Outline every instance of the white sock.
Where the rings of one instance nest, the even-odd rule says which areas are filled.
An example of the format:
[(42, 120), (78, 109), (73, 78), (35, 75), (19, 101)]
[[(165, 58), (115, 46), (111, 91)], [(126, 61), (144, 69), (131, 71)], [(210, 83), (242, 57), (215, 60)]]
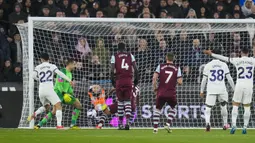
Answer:
[(35, 111), (35, 116), (36, 116), (42, 113), (46, 110), (44, 106), (43, 106), (39, 108)]
[(238, 114), (238, 106), (234, 106), (233, 104), (232, 113), (232, 127), (236, 127), (236, 122)]
[(221, 106), (221, 113), (223, 120), (223, 124), (224, 126), (227, 125), (228, 114), (227, 110), (227, 106), (225, 105), (226, 106)]
[(206, 125), (209, 124), (210, 126), (210, 120), (211, 112), (211, 108), (210, 107), (206, 107), (205, 114)]
[(57, 110), (56, 113), (57, 122), (57, 126), (61, 126), (62, 124), (61, 125), (62, 121), (62, 110)]
[(251, 112), (250, 111), (250, 107), (244, 107), (244, 116), (243, 114), (244, 122), (244, 128), (247, 128), (249, 121)]

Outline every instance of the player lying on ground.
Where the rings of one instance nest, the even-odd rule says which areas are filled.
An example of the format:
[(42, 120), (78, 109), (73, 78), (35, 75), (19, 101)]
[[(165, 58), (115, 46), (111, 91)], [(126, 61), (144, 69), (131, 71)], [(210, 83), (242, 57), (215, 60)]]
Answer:
[[(230, 75), (229, 69), (226, 63), (223, 62), (217, 59), (213, 59), (211, 62), (207, 63), (204, 69), (203, 74), (203, 78), (201, 84), (200, 95), (203, 99), (204, 95), (204, 89), (207, 82), (207, 90), (206, 103), (205, 101), (206, 107), (205, 113), (206, 127), (206, 131), (210, 131), (210, 125), (211, 108), (215, 105), (216, 101), (216, 97), (220, 103), (221, 107), (221, 113), (223, 120), (223, 130), (225, 130), (229, 128), (229, 124), (227, 123), (228, 117), (227, 105), (228, 101), (228, 95), (225, 84), (225, 78), (227, 78), (229, 83), (234, 91), (235, 86), (232, 78)], [(212, 51), (216, 54), (220, 54), (220, 50), (216, 49)]]
[[(73, 96), (73, 89), (70, 84), (70, 83), (65, 80), (59, 76), (57, 76), (54, 89), (62, 103), (64, 104), (73, 105), (75, 108), (72, 113), (72, 118), (70, 128), (75, 129), (79, 128), (78, 127), (76, 124), (76, 122), (79, 116), (80, 112), (80, 111), (82, 108), (82, 106), (79, 100)], [(71, 79), (72, 79), (72, 75), (71, 71), (73, 71), (75, 67), (75, 61), (71, 59), (69, 59), (66, 64), (66, 68), (61, 69), (61, 70), (65, 75)], [(39, 124), (35, 126), (36, 129), (39, 128), (45, 124), (51, 119), (54, 114), (55, 116), (55, 112), (53, 111), (54, 112), (49, 112), (39, 123)], [(39, 113), (33, 115), (33, 116), (38, 115), (38, 114)], [(41, 106), (39, 109), (42, 108)]]
[[(176, 115), (176, 110), (175, 106), (177, 105), (176, 92), (176, 84), (177, 82), (180, 86), (182, 83), (182, 76), (180, 68), (175, 65), (174, 66), (173, 60), (174, 62), (174, 54), (170, 53), (169, 52), (166, 56), (166, 62), (167, 63), (158, 65), (155, 72), (153, 76), (153, 86), (156, 96), (156, 108), (153, 114), (153, 120), (154, 128), (153, 133), (157, 133), (158, 131), (158, 124), (160, 120), (160, 116), (161, 110), (166, 103), (171, 107), (168, 116), (168, 121), (165, 125), (165, 128), (169, 133), (173, 131), (170, 128), (171, 123), (173, 119)], [(157, 86), (157, 81), (159, 78), (159, 86)]]
[(55, 72), (59, 77), (60, 77), (64, 79), (69, 83), (67, 84), (73, 85), (73, 83), (70, 78), (60, 71), (58, 69), (56, 66), (57, 65), (51, 64), (49, 62), (49, 55), (46, 53), (42, 53), (41, 56), (41, 62), (43, 63), (37, 66), (36, 67), (33, 74), (34, 79), (38, 80), (40, 84), (39, 85), (39, 97), (41, 102), (44, 107), (50, 105), (50, 102), (53, 106), (54, 104), (53, 111), (55, 115), (56, 113), (57, 123), (57, 129), (63, 129), (63, 127), (61, 123), (62, 121), (62, 109), (61, 102), (58, 96), (54, 90), (53, 83), (53, 77)]
[[(134, 71), (134, 83), (135, 87), (138, 84), (139, 80), (139, 75), (134, 56), (130, 53), (126, 52), (126, 48), (124, 43), (119, 43), (118, 46), (118, 53), (113, 56), (112, 55), (111, 62), (111, 80), (113, 85), (116, 89), (117, 96), (118, 102), (118, 109), (119, 125), (119, 129), (123, 129), (124, 127), (122, 123), (123, 123), (123, 119), (124, 109), (125, 109), (126, 120), (129, 120), (131, 115), (131, 101), (130, 99), (132, 95), (133, 77), (133, 69)], [(129, 123), (125, 124), (125, 129), (128, 130), (129, 128)]]
[[(100, 116), (99, 122), (96, 128), (99, 129), (101, 129), (104, 124), (105, 121), (108, 115), (116, 114), (117, 112), (118, 103), (117, 101), (110, 105), (106, 105), (105, 100), (105, 96), (102, 96), (104, 92), (104, 90), (98, 85), (94, 85), (92, 86), (91, 86), (88, 93), (92, 102), (92, 103), (97, 111), (103, 111)], [(131, 103), (132, 113), (129, 122), (131, 125), (133, 117), (136, 111), (136, 109), (138, 98), (140, 91), (138, 86), (137, 86), (133, 88), (133, 94), (131, 98)], [(112, 89), (109, 93), (108, 96), (116, 94), (116, 89)]]
[(236, 130), (236, 121), (238, 114), (238, 109), (240, 104), (243, 104), (244, 108), (244, 114), (243, 116), (244, 120), (244, 124), (242, 132), (244, 134), (248, 133), (247, 132), (247, 128), (249, 121), (251, 112), (250, 111), (250, 104), (252, 100), (253, 90), (253, 78), (255, 62), (255, 59), (251, 57), (248, 57), (250, 49), (246, 48), (242, 48), (244, 49), (241, 49), (241, 57), (239, 58), (231, 58), (216, 54), (212, 53), (212, 51), (210, 50), (205, 50), (204, 53), (218, 59), (223, 60), (223, 61), (232, 63), (236, 68), (237, 72), (237, 79), (233, 98), (232, 119), (232, 128), (230, 132), (232, 134), (234, 134)]

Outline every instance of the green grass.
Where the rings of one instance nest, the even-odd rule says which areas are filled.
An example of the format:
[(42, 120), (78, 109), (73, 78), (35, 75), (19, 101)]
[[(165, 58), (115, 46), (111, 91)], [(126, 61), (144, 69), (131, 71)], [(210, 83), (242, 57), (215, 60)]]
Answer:
[(235, 135), (230, 135), (229, 131), (217, 130), (213, 130), (208, 133), (203, 130), (173, 130), (173, 133), (169, 134), (164, 130), (159, 130), (159, 134), (153, 134), (151, 130), (132, 130), (128, 131), (108, 130), (52, 130), (54, 129), (48, 130), (44, 129), (38, 130), (32, 130), (10, 129), (0, 129), (0, 143), (255, 143), (255, 130), (248, 130), (248, 135), (242, 135), (241, 130), (237, 130)]

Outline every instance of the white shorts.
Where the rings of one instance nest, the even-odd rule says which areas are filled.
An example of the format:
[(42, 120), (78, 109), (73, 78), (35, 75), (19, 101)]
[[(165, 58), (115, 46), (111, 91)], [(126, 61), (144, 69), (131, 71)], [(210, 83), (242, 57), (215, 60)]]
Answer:
[(253, 88), (252, 87), (248, 88), (250, 87), (237, 87), (237, 85), (234, 92), (233, 101), (235, 102), (245, 104), (250, 104), (252, 100), (253, 90)]
[(59, 102), (61, 102), (58, 96), (54, 90), (53, 88), (46, 89), (44, 88), (39, 88), (39, 96), (40, 100), (43, 105), (43, 106), (52, 103), (50, 104), (54, 105)]
[(213, 106), (216, 104), (216, 100), (218, 97), (218, 101), (221, 102), (225, 101), (228, 102), (228, 93), (220, 94), (215, 94), (207, 93), (206, 100), (206, 105)]

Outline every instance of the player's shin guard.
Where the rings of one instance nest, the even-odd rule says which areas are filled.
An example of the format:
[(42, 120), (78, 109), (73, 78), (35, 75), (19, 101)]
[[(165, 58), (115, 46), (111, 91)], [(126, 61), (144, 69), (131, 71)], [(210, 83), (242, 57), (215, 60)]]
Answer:
[(129, 122), (127, 121), (129, 121), (131, 114), (132, 109), (131, 108), (131, 101), (124, 101), (125, 110), (126, 120), (128, 124)]
[(221, 113), (223, 120), (223, 126), (225, 126), (229, 123), (227, 123), (228, 115), (227, 109), (227, 105), (223, 106), (221, 106)]
[(78, 109), (74, 109), (74, 112), (73, 110), (72, 115), (71, 126), (75, 126), (80, 113), (80, 110)]
[(62, 126), (62, 110), (57, 110), (56, 113), (57, 122), (57, 126)]
[(244, 111), (245, 109), (243, 117), (244, 119), (244, 127), (242, 127), (246, 129), (248, 125), (250, 117), (251, 112), (250, 111), (250, 107), (244, 107)]
[(236, 122), (238, 114), (238, 106), (233, 105), (232, 112), (232, 127), (236, 127)]
[(155, 108), (153, 115), (153, 119), (154, 129), (157, 129), (158, 127), (158, 125), (160, 117), (160, 110), (156, 109)]
[(47, 123), (48, 120), (52, 119), (52, 114), (53, 116), (52, 112), (49, 112), (39, 123), (39, 124), (37, 125), (42, 126)]
[(118, 101), (118, 111), (117, 109), (118, 112), (119, 124), (122, 124), (123, 123), (124, 109), (124, 102), (122, 102)]
[(205, 114), (206, 125), (210, 125), (210, 120), (211, 112), (211, 108), (210, 107), (206, 107)]
[(44, 112), (44, 111), (47, 109), (43, 106), (39, 108), (35, 111), (34, 116), (36, 116)]
[(175, 109), (170, 108), (170, 110), (168, 114), (168, 119), (167, 117), (169, 125), (171, 125), (172, 121), (176, 115), (176, 109), (174, 108)]

